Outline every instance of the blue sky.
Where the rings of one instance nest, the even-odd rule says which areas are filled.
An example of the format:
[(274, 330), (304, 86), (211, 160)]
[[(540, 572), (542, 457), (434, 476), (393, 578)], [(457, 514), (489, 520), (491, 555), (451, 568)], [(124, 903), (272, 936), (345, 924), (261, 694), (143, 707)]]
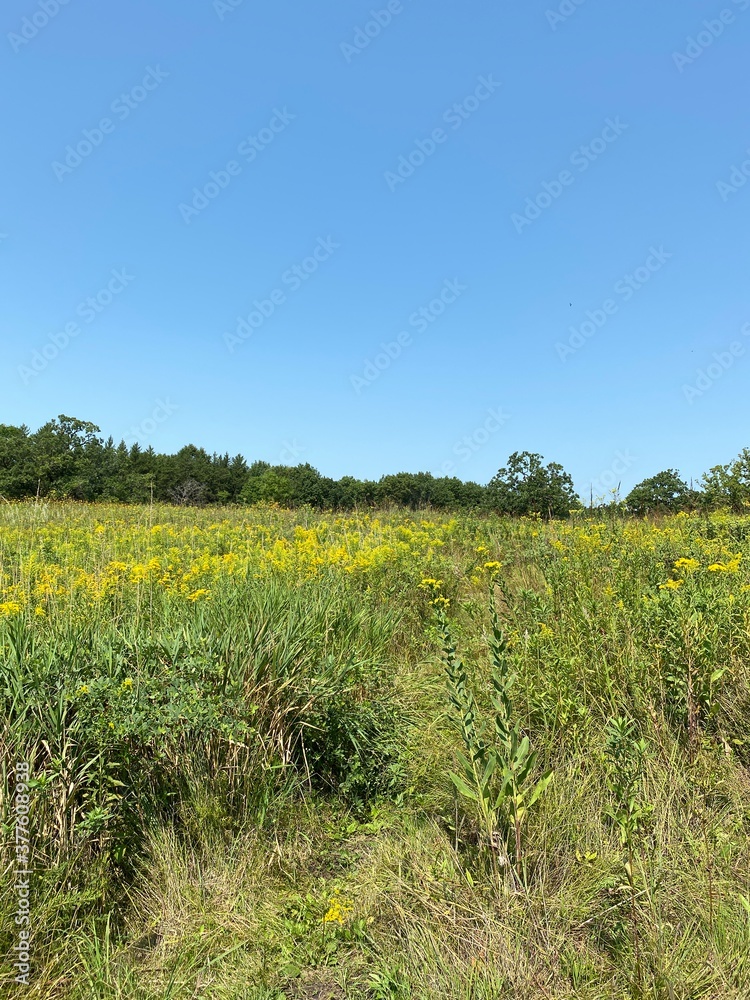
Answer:
[(423, 470), (486, 482), (514, 450), (534, 450), (566, 466), (583, 496), (621, 480), (624, 489), (665, 467), (678, 467), (687, 478), (732, 458), (750, 439), (744, 415), (750, 367), (749, 224), (750, 131), (745, 106), (750, 0), (632, 0), (628, 4), (535, 0), (500, 4), (413, 0), (316, 4), (263, 0), (166, 0), (105, 5), (88, 0), (8, 0), (2, 11), (3, 154), (0, 205), (0, 421), (37, 426), (61, 412), (94, 421), (106, 433), (171, 452), (186, 443), (275, 462), (309, 461), (327, 475), (376, 478), (387, 472)]

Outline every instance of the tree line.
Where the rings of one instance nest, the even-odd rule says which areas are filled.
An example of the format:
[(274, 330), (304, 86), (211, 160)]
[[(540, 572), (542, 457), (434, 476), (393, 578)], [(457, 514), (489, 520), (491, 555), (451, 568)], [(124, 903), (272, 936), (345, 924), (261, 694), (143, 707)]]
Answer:
[[(99, 426), (62, 414), (32, 433), (27, 426), (0, 425), (0, 497), (5, 499), (48, 498), (135, 503), (159, 502), (183, 505), (277, 503), (283, 506), (347, 510), (396, 504), (410, 509), (428, 508), (488, 510), (511, 515), (535, 515), (545, 518), (564, 518), (583, 506), (568, 473), (556, 462), (545, 464), (540, 454), (516, 451), (486, 486), (452, 477), (435, 477), (425, 472), (388, 474), (375, 481), (345, 476), (337, 480), (322, 475), (308, 463), (290, 466), (258, 461), (249, 464), (242, 455), (212, 454), (191, 444), (170, 455), (101, 437)], [(638, 515), (686, 510), (727, 508), (740, 513), (750, 507), (750, 449), (745, 449), (731, 464), (716, 466), (703, 476), (699, 488), (687, 484), (675, 469), (666, 470), (641, 482), (622, 501), (617, 495), (589, 506), (616, 508)]]

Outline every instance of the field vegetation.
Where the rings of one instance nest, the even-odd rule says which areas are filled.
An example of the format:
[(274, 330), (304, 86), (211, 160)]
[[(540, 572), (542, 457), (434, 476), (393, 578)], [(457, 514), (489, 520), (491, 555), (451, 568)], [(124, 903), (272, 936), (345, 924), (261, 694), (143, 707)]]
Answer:
[[(0, 993), (42, 1000), (212, 1000), (492, 998), (739, 1000), (750, 992), (750, 520), (718, 509), (636, 520), (615, 507), (558, 521), (480, 512), (385, 510), (336, 514), (264, 503), (239, 508), (38, 501), (0, 506), (0, 817), (4, 831), (0, 871)], [(17, 935), (12, 842), (15, 763), (29, 763), (31, 972), (28, 986), (16, 984), (10, 957)]]

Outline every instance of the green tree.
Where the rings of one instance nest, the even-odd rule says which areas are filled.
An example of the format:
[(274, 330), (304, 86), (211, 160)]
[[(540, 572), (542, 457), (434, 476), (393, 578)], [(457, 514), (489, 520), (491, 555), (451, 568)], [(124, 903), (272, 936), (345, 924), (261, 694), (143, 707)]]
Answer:
[(687, 483), (682, 480), (676, 470), (668, 469), (644, 480), (633, 488), (625, 499), (627, 509), (632, 513), (642, 516), (651, 513), (670, 513), (685, 509), (692, 505), (692, 493)]
[(44, 425), (31, 437), (33, 462), (40, 490), (43, 495), (51, 493), (85, 500), (96, 499), (97, 458), (101, 457), (101, 441), (97, 436), (99, 428), (94, 424), (61, 414), (57, 420), (53, 420)]
[(38, 486), (34, 468), (32, 441), (27, 426), (18, 427), (7, 425), (0, 425), (0, 497), (7, 499), (19, 499), (34, 494)]
[(700, 498), (704, 506), (712, 509), (727, 508), (735, 512), (745, 512), (750, 506), (750, 449), (745, 448), (733, 462), (726, 465), (717, 465), (702, 477), (703, 490)]
[(241, 501), (250, 504), (261, 502), (274, 502), (284, 505), (290, 505), (293, 495), (293, 486), (289, 477), (281, 473), (274, 468), (270, 466), (258, 475), (250, 475), (247, 479), (241, 493)]
[(519, 516), (536, 514), (547, 520), (554, 518), (567, 518), (571, 509), (581, 502), (573, 487), (572, 479), (560, 464), (552, 462), (544, 467), (542, 455), (526, 452), (515, 452), (509, 457), (507, 467), (501, 468), (487, 486), (487, 503), (490, 508), (500, 513)]
[(375, 495), (377, 488), (377, 484), (371, 481), (362, 481), (350, 476), (345, 476), (334, 482), (331, 488), (331, 506), (338, 509), (351, 510), (361, 507), (371, 507), (375, 502)]

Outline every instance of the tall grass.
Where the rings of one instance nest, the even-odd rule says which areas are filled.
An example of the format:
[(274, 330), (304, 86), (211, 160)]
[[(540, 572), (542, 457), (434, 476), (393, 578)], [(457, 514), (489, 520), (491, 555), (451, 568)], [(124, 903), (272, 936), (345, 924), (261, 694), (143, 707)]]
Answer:
[[(13, 764), (27, 759), (32, 775), (34, 965), (29, 987), (15, 987), (9, 963), (0, 966), (0, 990), (36, 998), (429, 998), (750, 997), (750, 728), (750, 533), (745, 519), (721, 514), (647, 522), (585, 519), (563, 524), (386, 513), (343, 518), (262, 508), (250, 512), (17, 503), (0, 510), (0, 727), (2, 860), (0, 951), (8, 956), (15, 934), (11, 843)], [(453, 651), (449, 686), (441, 662), (441, 648)], [(476, 789), (461, 767), (479, 760)]]

